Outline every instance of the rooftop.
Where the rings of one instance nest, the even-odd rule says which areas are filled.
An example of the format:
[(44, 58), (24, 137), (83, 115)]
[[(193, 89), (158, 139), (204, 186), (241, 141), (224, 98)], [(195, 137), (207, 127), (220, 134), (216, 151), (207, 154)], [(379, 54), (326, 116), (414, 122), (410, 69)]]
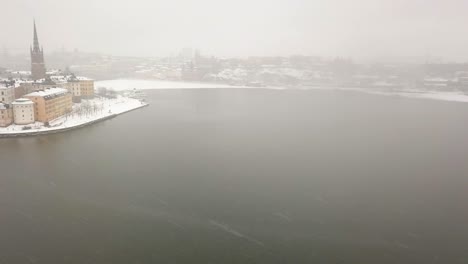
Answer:
[(66, 83), (68, 80), (69, 76), (59, 75), (53, 75), (55, 76), (50, 76), (51, 80), (57, 83)]
[(18, 98), (20, 99), (16, 99), (13, 103), (12, 101), (12, 105), (26, 105), (35, 104), (32, 101), (26, 98)]
[(76, 78), (81, 81), (86, 80), (93, 80), (91, 79), (86, 77), (78, 76)]
[(63, 88), (47, 88), (45, 89), (36, 91), (25, 95), (26, 96), (40, 97), (44, 97), (47, 99), (58, 96), (64, 94), (68, 93), (68, 90)]
[(5, 84), (1, 83), (0, 84), (0, 89), (12, 89), (15, 87), (13, 86), (5, 86)]

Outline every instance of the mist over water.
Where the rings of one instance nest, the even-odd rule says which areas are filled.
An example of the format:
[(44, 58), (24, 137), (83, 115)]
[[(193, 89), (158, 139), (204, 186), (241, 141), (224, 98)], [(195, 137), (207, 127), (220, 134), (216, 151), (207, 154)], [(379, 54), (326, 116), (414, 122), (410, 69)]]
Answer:
[[(184, 0), (160, 1), (138, 0), (90, 0), (68, 1), (46, 0), (3, 0), (0, 6), (0, 127), (0, 173), (0, 264), (167, 263), (207, 263), (277, 264), (292, 263), (407, 264), (468, 263), (468, 161), (468, 37), (466, 33), (468, 0), (400, 0), (258, 0), (254, 1)], [(19, 134), (43, 133), (73, 128), (96, 121), (100, 122), (64, 133), (12, 138)]]
[(351, 92), (316, 90), (212, 89), (181, 90), (147, 90), (149, 107), (88, 127), (67, 133), (30, 138), (2, 139), (0, 143), (0, 262), (11, 263), (335, 263), (465, 263), (468, 256), (465, 247), (468, 241), (468, 214), (466, 210), (468, 176), (467, 105), (461, 103), (378, 96)]

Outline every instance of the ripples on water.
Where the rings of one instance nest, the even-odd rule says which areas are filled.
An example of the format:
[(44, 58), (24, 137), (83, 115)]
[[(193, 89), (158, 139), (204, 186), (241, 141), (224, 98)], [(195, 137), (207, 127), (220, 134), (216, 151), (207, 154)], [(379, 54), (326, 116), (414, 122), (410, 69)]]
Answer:
[(211, 89), (207, 90), (162, 90), (148, 91), (151, 106), (93, 126), (67, 133), (34, 138), (0, 140), (0, 263), (466, 263), (468, 256), (465, 248), (468, 238), (467, 186), (468, 164), (467, 124), (468, 106), (462, 103), (409, 99), (333, 91)]

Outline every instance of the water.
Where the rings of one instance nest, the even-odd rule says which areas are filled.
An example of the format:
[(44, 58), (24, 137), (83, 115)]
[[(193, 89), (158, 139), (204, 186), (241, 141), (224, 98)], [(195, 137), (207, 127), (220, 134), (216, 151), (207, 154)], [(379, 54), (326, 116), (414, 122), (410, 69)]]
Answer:
[(367, 95), (354, 92), (244, 89), (208, 90), (148, 90), (150, 106), (89, 127), (61, 134), (31, 138), (0, 139), (0, 263), (468, 263), (468, 191), (468, 104)]

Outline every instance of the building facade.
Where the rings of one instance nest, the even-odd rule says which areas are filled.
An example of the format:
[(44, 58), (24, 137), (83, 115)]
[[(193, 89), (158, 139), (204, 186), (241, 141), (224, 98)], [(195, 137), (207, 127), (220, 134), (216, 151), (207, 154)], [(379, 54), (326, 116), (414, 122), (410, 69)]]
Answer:
[(34, 24), (34, 28), (33, 45), (30, 50), (31, 58), (31, 76), (33, 80), (37, 80), (46, 78), (46, 69), (44, 59), (43, 48), (39, 46), (39, 44), (35, 21)]
[(3, 86), (1, 83), (0, 85), (0, 103), (7, 104), (8, 104), (12, 103), (15, 99), (15, 90), (14, 86)]
[(24, 98), (20, 98), (12, 102), (13, 114), (14, 123), (20, 125), (25, 125), (30, 124), (35, 122), (34, 107), (34, 102), (28, 99)]
[(76, 102), (80, 102), (82, 98), (83, 99), (89, 99), (94, 97), (94, 80), (86, 78), (87, 77), (80, 77), (70, 76), (68, 79), (67, 83), (64, 84), (64, 87), (68, 89), (68, 90), (73, 96), (73, 101)]
[(13, 122), (13, 112), (11, 106), (6, 104), (0, 103), (0, 127), (5, 127), (11, 125)]
[(38, 90), (41, 90), (49, 88), (57, 87), (57, 84), (50, 80), (44, 79), (40, 79), (42, 80), (30, 81), (22, 81), (18, 82), (15, 88), (15, 98), (20, 98), (29, 93), (31, 93)]
[(24, 97), (29, 99), (34, 102), (34, 114), (36, 121), (47, 123), (68, 113), (72, 111), (72, 95), (67, 89), (61, 88), (47, 88), (47, 89), (36, 91), (32, 93), (25, 95)]
[(64, 85), (68, 90), (73, 95), (74, 99), (77, 98), (81, 98), (81, 93), (80, 82), (77, 80), (70, 80)]
[(94, 96), (94, 80), (83, 77), (78, 77), (78, 78), (80, 85), (80, 89), (81, 97), (84, 98), (93, 98)]

